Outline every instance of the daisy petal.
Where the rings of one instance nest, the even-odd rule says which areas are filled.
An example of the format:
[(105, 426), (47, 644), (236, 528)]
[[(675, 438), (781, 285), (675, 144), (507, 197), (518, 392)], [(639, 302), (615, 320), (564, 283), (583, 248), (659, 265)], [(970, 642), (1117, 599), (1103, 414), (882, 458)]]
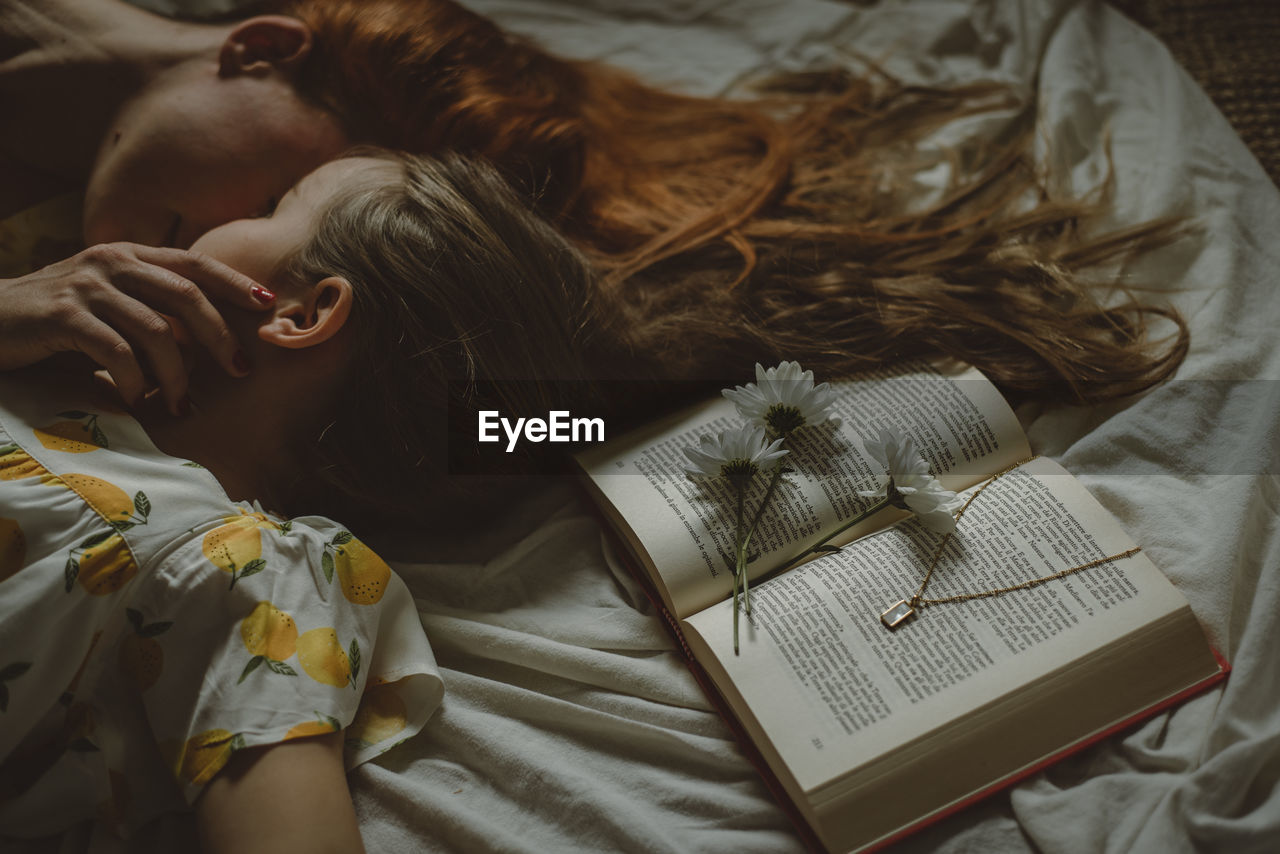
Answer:
[(737, 467), (748, 473), (771, 468), (790, 451), (780, 448), (782, 438), (766, 443), (763, 426), (749, 425), (739, 428), (721, 431), (715, 436), (705, 435), (700, 438), (699, 448), (687, 447), (681, 450), (692, 465), (685, 465), (685, 471), (692, 476), (720, 476), (727, 467)]
[(885, 497), (885, 488), (891, 483), (898, 500), (919, 518), (924, 525), (934, 531), (947, 532), (955, 529), (954, 513), (961, 503), (955, 493), (942, 486), (931, 474), (927, 463), (920, 455), (912, 438), (881, 427), (876, 439), (863, 442), (867, 452), (887, 473), (881, 476), (880, 488), (876, 491), (860, 490), (858, 494), (864, 497)]
[(815, 387), (813, 372), (802, 369), (798, 362), (784, 362), (768, 369), (756, 362), (756, 382), (722, 391), (723, 396), (733, 401), (743, 419), (770, 427), (775, 434), (786, 434), (802, 425), (818, 423), (828, 417), (827, 411), (836, 399), (827, 382)]

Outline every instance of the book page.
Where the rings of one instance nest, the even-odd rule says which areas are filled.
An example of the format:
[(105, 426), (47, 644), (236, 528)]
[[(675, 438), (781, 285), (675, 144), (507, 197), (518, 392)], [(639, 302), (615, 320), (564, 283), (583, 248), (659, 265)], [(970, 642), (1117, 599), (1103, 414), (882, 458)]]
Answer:
[[(684, 625), (692, 647), (715, 659), (707, 670), (729, 679), (797, 785), (812, 791), (955, 719), (1107, 647), (1133, 631), (1187, 607), (1185, 601), (1142, 553), (1033, 587), (988, 598), (929, 606), (893, 632), (880, 623), (881, 612), (916, 592), (941, 538), (912, 520), (866, 537), (839, 553), (823, 557), (761, 584), (752, 595), (753, 611), (742, 632), (740, 656), (732, 653), (732, 603), (724, 602), (689, 618)], [(1133, 544), (1106, 511), (1058, 464), (1040, 458), (999, 479), (970, 506), (944, 551), (924, 597), (939, 598), (1009, 586), (1129, 549)]]
[[(920, 363), (831, 384), (838, 391), (834, 421), (797, 430), (785, 463), (794, 472), (783, 477), (752, 539), (750, 577), (761, 577), (872, 503), (855, 492), (873, 487), (882, 471), (866, 454), (862, 439), (876, 436), (882, 425), (912, 437), (935, 475), (951, 489), (961, 489), (1010, 464), (1030, 456), (1027, 442), (1011, 410), (995, 388), (974, 368), (945, 373)], [(731, 402), (721, 397), (577, 456), (611, 517), (660, 586), (669, 609), (681, 618), (728, 597), (732, 590), (736, 495), (723, 478), (689, 478), (683, 448), (696, 447), (700, 437), (743, 424)], [(841, 535), (844, 543), (902, 517), (902, 511), (889, 509)], [(749, 518), (767, 489), (768, 477), (758, 474), (745, 506)]]

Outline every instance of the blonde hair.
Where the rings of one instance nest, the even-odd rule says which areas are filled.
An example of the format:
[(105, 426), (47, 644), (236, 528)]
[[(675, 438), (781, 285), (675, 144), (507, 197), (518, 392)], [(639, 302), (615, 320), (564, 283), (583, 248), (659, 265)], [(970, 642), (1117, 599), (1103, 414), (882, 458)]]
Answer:
[(442, 511), (507, 475), (486, 470), (489, 479), (472, 476), (468, 465), (476, 446), (475, 411), (484, 408), (526, 413), (568, 408), (600, 399), (600, 383), (626, 370), (629, 339), (616, 314), (598, 300), (589, 265), (567, 241), (523, 204), (491, 166), (454, 154), (434, 159), (362, 147), (350, 154), (380, 158), (394, 169), (390, 180), (365, 182), (333, 200), (307, 244), (280, 265), (279, 277), (310, 283), (331, 275), (346, 278), (353, 286), (347, 377), (329, 419), (304, 439), (301, 478), (284, 492), (287, 512), (322, 512), (355, 524), (375, 525), (428, 510)]

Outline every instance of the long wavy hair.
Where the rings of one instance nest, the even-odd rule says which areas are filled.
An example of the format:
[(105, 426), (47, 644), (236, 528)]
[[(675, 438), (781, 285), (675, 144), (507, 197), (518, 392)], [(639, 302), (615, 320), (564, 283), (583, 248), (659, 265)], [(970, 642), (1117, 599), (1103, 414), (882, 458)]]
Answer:
[[(738, 376), (750, 362), (790, 358), (834, 376), (906, 356), (956, 359), (976, 365), (1008, 392), (1055, 401), (1092, 402), (1131, 394), (1171, 376), (1188, 349), (1187, 326), (1172, 308), (1101, 286), (1092, 274), (1125, 253), (1143, 251), (1177, 236), (1177, 225), (1164, 221), (1106, 234), (1088, 233), (1087, 221), (1106, 199), (1053, 198), (1027, 155), (1031, 109), (1003, 87), (985, 84), (942, 89), (905, 85), (878, 71), (795, 74), (766, 82), (753, 99), (702, 98), (661, 91), (603, 63), (561, 59), (448, 0), (280, 0), (258, 6), (296, 16), (311, 28), (315, 46), (295, 80), (300, 92), (336, 113), (355, 138), (415, 152), (451, 150), (487, 157), (603, 271), (597, 287), (627, 313), (638, 347), (662, 355), (665, 375), (684, 378)], [(917, 143), (949, 120), (992, 109), (1022, 110), (1024, 130), (980, 152), (952, 153), (950, 186), (924, 206), (912, 201), (910, 175), (931, 161)]]

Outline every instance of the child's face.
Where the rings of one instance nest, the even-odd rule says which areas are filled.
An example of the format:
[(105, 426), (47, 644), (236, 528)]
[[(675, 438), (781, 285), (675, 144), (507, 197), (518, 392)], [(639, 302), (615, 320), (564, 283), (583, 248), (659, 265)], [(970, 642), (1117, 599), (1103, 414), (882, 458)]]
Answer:
[(235, 220), (206, 232), (191, 246), (191, 250), (202, 252), (252, 278), (270, 289), (277, 288), (271, 279), (278, 264), (298, 250), (317, 229), (321, 212), (338, 193), (375, 182), (378, 171), (388, 170), (389, 163), (374, 158), (354, 157), (330, 161), (304, 177), (280, 198), (273, 213), (267, 216)]

